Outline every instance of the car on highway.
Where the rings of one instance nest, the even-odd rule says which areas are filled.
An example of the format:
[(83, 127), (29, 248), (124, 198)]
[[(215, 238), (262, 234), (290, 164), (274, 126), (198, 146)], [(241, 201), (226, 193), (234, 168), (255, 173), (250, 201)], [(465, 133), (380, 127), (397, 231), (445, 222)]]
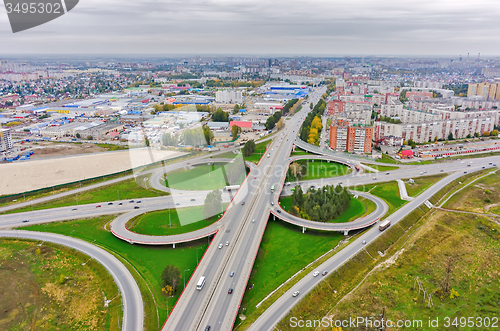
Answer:
[(274, 206), (274, 202), (271, 201), (271, 205)]
[(77, 210), (77, 208), (72, 208), (72, 212), (73, 211)]
[(101, 206), (101, 205), (97, 205), (96, 208), (102, 207)]
[(223, 246), (223, 245), (221, 242), (218, 247), (220, 250)]
[(493, 164), (494, 167), (496, 167), (496, 164)]
[(386, 175), (389, 175), (391, 173), (387, 172)]
[(109, 202), (108, 205), (113, 205), (113, 202)]
[(258, 178), (256, 177), (258, 176), (254, 176), (254, 179)]
[(205, 331), (210, 331), (210, 325), (207, 325), (205, 329)]
[(245, 202), (242, 202), (241, 205), (245, 205)]
[(315, 277), (319, 275), (319, 271), (315, 271), (313, 274), (313, 277)]
[(287, 182), (286, 181), (285, 186), (289, 186), (292, 184), (289, 182)]
[(229, 244), (229, 240), (228, 242), (227, 240), (225, 245), (228, 246)]
[(140, 199), (139, 201), (135, 202), (137, 203), (141, 203)]
[(467, 174), (467, 171), (464, 171), (464, 174)]
[(255, 219), (254, 220), (253, 218), (252, 223), (255, 223)]
[(232, 294), (233, 293), (233, 289), (231, 287), (228, 291), (228, 294)]
[(374, 177), (373, 176), (373, 180), (376, 180), (378, 178)]
[(279, 209), (276, 210), (278, 211), (276, 212), (281, 213), (281, 210)]
[(29, 222), (29, 220), (24, 220), (21, 222), (25, 223)]
[(299, 295), (299, 291), (295, 291), (292, 295), (294, 296), (292, 297), (297, 297)]
[(233, 271), (231, 271), (229, 276), (232, 277), (234, 276), (235, 272)]
[(467, 167), (471, 167), (471, 164), (468, 164)]
[(327, 275), (328, 271), (326, 270), (325, 269), (322, 273), (323, 276)]
[(180, 205), (180, 203), (175, 203), (175, 205)]
[(196, 201), (193, 197), (191, 200), (192, 201)]
[(122, 205), (124, 204), (120, 202), (119, 204), (118, 202), (118, 205)]
[(130, 200), (129, 203), (133, 203), (134, 201), (135, 200)]
[(363, 245), (366, 244), (366, 240), (363, 240), (362, 243)]
[(137, 206), (134, 206), (134, 209), (139, 209), (141, 207)]

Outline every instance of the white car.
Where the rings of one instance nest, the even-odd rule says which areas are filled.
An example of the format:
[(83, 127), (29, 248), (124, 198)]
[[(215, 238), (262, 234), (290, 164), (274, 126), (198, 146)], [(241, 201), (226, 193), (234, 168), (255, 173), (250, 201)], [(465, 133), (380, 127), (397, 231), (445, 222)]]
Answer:
[(221, 242), (218, 247), (220, 250), (223, 246), (223, 245)]
[(293, 297), (295, 297), (299, 295), (299, 291), (295, 291), (293, 294)]
[(319, 271), (315, 271), (313, 274), (313, 277), (315, 277), (319, 275)]

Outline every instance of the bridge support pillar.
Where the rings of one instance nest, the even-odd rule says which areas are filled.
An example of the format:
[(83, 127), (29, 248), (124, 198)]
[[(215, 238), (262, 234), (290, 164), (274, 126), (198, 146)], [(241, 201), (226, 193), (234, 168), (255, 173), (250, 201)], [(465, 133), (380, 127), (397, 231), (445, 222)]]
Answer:
[(174, 242), (173, 244), (173, 248), (176, 248), (176, 244)]
[(305, 233), (306, 231), (306, 227), (302, 227), (302, 233)]
[(273, 213), (273, 221), (277, 220), (276, 219), (275, 215)]
[(345, 236), (349, 235), (348, 234), (348, 230), (345, 230), (344, 233)]

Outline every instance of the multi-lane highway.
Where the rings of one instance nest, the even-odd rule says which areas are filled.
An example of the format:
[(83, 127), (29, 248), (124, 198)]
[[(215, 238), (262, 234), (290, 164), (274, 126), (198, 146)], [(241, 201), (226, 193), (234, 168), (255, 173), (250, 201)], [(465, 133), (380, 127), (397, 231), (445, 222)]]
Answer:
[(123, 310), (122, 331), (137, 331), (143, 329), (144, 312), (143, 311), (143, 302), (140, 290), (133, 277), (126, 267), (115, 257), (104, 250), (84, 241), (77, 239), (57, 234), (14, 230), (16, 231), (0, 231), (0, 237), (10, 237), (44, 241), (62, 245), (75, 249), (87, 255), (104, 266), (113, 278), (119, 289), (122, 297)]
[[(213, 330), (231, 330), (239, 308), (270, 213), (300, 227), (334, 231), (343, 231), (370, 226), (387, 212), (387, 204), (380, 199), (361, 192), (355, 193), (373, 200), (377, 207), (373, 213), (364, 218), (349, 223), (349, 229), (343, 224), (320, 224), (295, 217), (282, 210), (277, 202), (280, 194), (288, 195), (293, 185), (282, 187), (289, 163), (298, 159), (311, 158), (310, 156), (290, 157), (290, 151), (294, 143), (307, 150), (317, 152), (296, 139), (303, 119), (309, 110), (308, 102), (316, 103), (324, 91), (324, 87), (311, 94), (307, 104), (303, 104), (303, 110), (288, 120), (284, 129), (272, 138), (272, 142), (258, 166), (251, 165), (251, 172), (235, 196), (229, 192), (223, 196), (226, 202), (232, 201), (221, 220), (203, 229), (186, 234), (173, 236), (146, 236), (130, 232), (125, 226), (129, 219), (147, 211), (202, 205), (207, 192), (176, 192), (174, 201), (171, 197), (163, 197), (142, 199), (140, 204), (123, 200), (97, 204), (74, 206), (0, 216), (0, 227), (7, 228), (24, 225), (76, 218), (92, 217), (105, 214), (120, 214), (111, 224), (112, 232), (118, 237), (131, 243), (154, 244), (171, 244), (193, 240), (210, 235), (216, 235), (164, 326), (161, 330), (203, 330), (208, 326)], [(373, 173), (353, 172), (345, 176), (298, 183), (305, 189), (312, 186), (335, 185), (340, 183), (344, 186), (356, 186), (436, 174), (451, 174), (395, 212), (390, 218), (394, 224), (451, 181), (469, 172), (480, 170), (500, 161), (498, 156), (468, 161), (448, 162), (444, 170), (442, 164), (432, 165), (402, 166), (397, 170)], [(269, 330), (309, 291), (323, 278), (307, 275), (277, 301), (252, 325), (252, 330)], [(374, 226), (357, 240), (320, 266), (318, 270), (333, 270), (364, 248), (362, 241), (371, 242), (381, 233)], [(207, 161), (215, 162), (204, 156), (189, 161), (185, 161), (148, 171), (150, 186), (166, 191), (159, 183), (163, 173)], [(312, 158), (339, 161), (352, 167), (365, 159), (345, 158), (334, 153)], [(196, 284), (203, 275), (206, 280), (202, 288), (196, 290)], [(301, 296), (293, 298), (291, 292), (299, 290)], [(39, 235), (49, 237), (47, 233)], [(137, 324), (135, 330), (141, 330)], [(272, 185), (276, 189), (271, 192)]]

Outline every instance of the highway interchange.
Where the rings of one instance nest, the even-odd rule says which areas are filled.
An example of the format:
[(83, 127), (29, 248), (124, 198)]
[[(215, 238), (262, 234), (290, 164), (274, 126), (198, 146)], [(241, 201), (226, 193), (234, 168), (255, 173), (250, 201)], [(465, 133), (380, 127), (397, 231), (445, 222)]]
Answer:
[[(204, 330), (206, 326), (211, 326), (211, 330), (231, 330), (239, 308), (270, 213), (299, 227), (343, 232), (372, 225), (387, 212), (387, 206), (383, 200), (362, 192), (356, 194), (373, 200), (377, 207), (373, 213), (363, 219), (358, 219), (348, 224), (318, 223), (301, 219), (287, 213), (278, 204), (279, 194), (289, 195), (292, 186), (283, 186), (289, 162), (300, 159), (332, 160), (349, 165), (360, 164), (357, 158), (342, 158), (338, 154), (322, 151), (323, 156), (312, 156), (289, 157), (294, 143), (307, 150), (318, 153), (318, 149), (296, 140), (302, 120), (309, 110), (308, 102), (318, 102), (323, 88), (312, 93), (300, 112), (286, 122), (286, 127), (276, 135), (258, 166), (250, 165), (250, 174), (236, 195), (229, 193), (224, 196), (225, 202), (233, 201), (220, 220), (208, 227), (189, 233), (173, 236), (147, 236), (136, 234), (126, 229), (125, 224), (133, 217), (148, 211), (164, 209), (179, 203), (178, 207), (201, 205), (207, 192), (191, 192), (175, 194), (175, 203), (171, 196), (142, 199), (140, 204), (126, 200), (101, 203), (99, 208), (94, 204), (65, 207), (0, 216), (0, 228), (6, 229), (30, 224), (91, 217), (107, 214), (120, 214), (111, 224), (111, 231), (118, 237), (128, 242), (154, 245), (179, 243), (214, 235), (212, 242), (191, 278), (162, 330)], [(305, 188), (340, 184), (349, 187), (431, 175), (446, 172), (447, 176), (396, 211), (389, 217), (393, 225), (449, 183), (466, 173), (488, 168), (500, 161), (499, 157), (487, 157), (470, 161), (447, 162), (445, 170), (442, 164), (411, 166), (402, 166), (397, 170), (375, 173), (352, 172), (346, 176), (303, 182), (299, 183)], [(0, 236), (22, 236), (33, 239), (51, 241), (74, 248), (94, 257), (108, 269), (115, 279), (123, 296), (124, 312), (123, 330), (140, 330), (143, 318), (142, 301), (137, 301), (133, 278), (126, 281), (115, 276), (123, 272), (115, 262), (103, 257), (106, 252), (87, 243), (96, 249), (75, 247), (77, 240), (51, 234), (20, 231), (1, 231)], [(324, 278), (307, 275), (282, 296), (252, 325), (251, 330), (271, 330), (301, 298)], [(365, 247), (361, 241), (372, 242), (380, 233), (377, 227), (371, 227), (361, 236), (316, 269), (333, 271)], [(148, 170), (150, 184), (159, 190), (159, 177), (162, 173), (209, 161), (216, 162), (203, 156), (189, 161), (184, 161), (162, 167), (158, 170)], [(201, 276), (206, 277), (206, 283), (201, 291), (196, 289), (196, 284)], [(0, 212), (20, 207), (22, 203), (12, 206), (0, 208)], [(294, 291), (300, 291), (299, 297), (291, 296)], [(276, 186), (276, 192), (271, 193), (271, 185)], [(135, 303), (125, 299), (133, 297)], [(99, 185), (109, 185), (111, 180)], [(60, 195), (73, 194), (75, 190)], [(212, 154), (213, 157), (227, 150)], [(218, 248), (219, 243), (223, 243), (223, 248)], [(234, 292), (228, 294), (230, 287)], [(92, 187), (83, 187), (82, 191)], [(233, 271), (235, 276), (228, 276)]]

